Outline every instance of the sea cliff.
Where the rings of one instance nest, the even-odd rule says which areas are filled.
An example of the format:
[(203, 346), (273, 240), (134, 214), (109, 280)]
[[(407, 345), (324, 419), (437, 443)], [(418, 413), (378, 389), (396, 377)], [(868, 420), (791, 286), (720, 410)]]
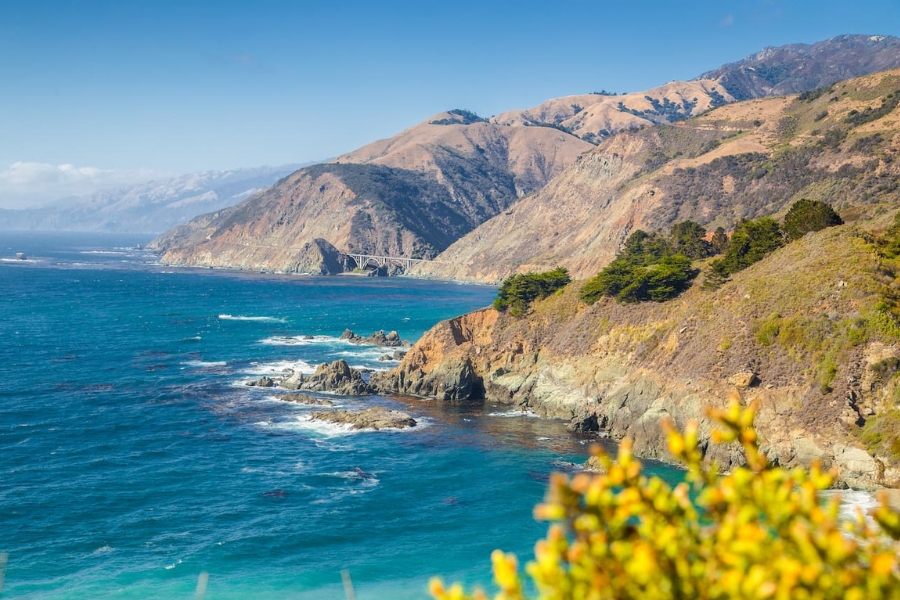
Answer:
[[(596, 431), (615, 439), (631, 437), (639, 455), (666, 460), (669, 454), (660, 422), (669, 418), (681, 427), (688, 419), (699, 419), (704, 449), (725, 470), (742, 460), (737, 448), (708, 445), (712, 425), (706, 417), (707, 408), (725, 406), (729, 395), (738, 394), (744, 403), (758, 403), (757, 423), (766, 455), (781, 466), (809, 466), (815, 460), (838, 470), (838, 485), (864, 489), (900, 483), (900, 472), (890, 452), (864, 447), (859, 438), (866, 421), (891, 409), (896, 382), (884, 368), (897, 363), (900, 352), (896, 339), (878, 329), (879, 315), (891, 286), (879, 269), (887, 268), (861, 232), (845, 227), (809, 235), (745, 271), (714, 293), (695, 287), (673, 302), (621, 305), (609, 299), (589, 307), (578, 300), (578, 282), (534, 306), (531, 315), (516, 317), (488, 308), (437, 324), (411, 349), (397, 369), (373, 377), (373, 384), (383, 392), (429, 396), (447, 401), (485, 399), (513, 405), (548, 417), (568, 419), (573, 429)], [(782, 331), (770, 339), (773, 323)]]

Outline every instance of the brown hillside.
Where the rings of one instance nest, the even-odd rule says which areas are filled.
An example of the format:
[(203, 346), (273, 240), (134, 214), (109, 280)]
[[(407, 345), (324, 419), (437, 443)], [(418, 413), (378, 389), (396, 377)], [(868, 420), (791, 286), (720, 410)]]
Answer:
[(591, 147), (586, 141), (552, 128), (505, 127), (481, 121), (465, 123), (455, 114), (443, 113), (388, 140), (379, 141), (330, 163), (301, 169), (265, 191), (232, 208), (200, 217), (153, 242), (166, 264), (207, 266), (288, 272), (332, 273), (335, 261), (323, 262), (321, 254), (356, 253), (409, 257), (431, 257), (487, 219), (506, 209), (522, 195), (535, 191)]
[(877, 221), (897, 207), (900, 140), (900, 69), (846, 81), (806, 95), (747, 101), (724, 106), (687, 121), (619, 134), (603, 142), (533, 196), (529, 196), (452, 245), (439, 256), (439, 263), (418, 266), (413, 273), (451, 278), (498, 281), (510, 273), (564, 266), (577, 278), (589, 277), (610, 261), (632, 230), (665, 228), (679, 220), (692, 219), (711, 227), (731, 227), (739, 219), (779, 213), (789, 204), (803, 197), (830, 202), (849, 222)]

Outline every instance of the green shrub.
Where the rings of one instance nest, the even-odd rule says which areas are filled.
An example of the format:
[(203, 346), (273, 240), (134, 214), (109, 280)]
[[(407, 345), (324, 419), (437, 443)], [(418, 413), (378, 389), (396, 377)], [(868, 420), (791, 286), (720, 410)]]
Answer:
[[(724, 475), (704, 461), (696, 421), (688, 422), (683, 433), (669, 426), (669, 453), (687, 468), (685, 480), (674, 487), (661, 478), (645, 476), (628, 440), (622, 441), (615, 461), (595, 448), (596, 461), (604, 468), (604, 474), (553, 475), (545, 503), (536, 507), (535, 517), (553, 522), (546, 538), (535, 545), (535, 560), (526, 567), (540, 600), (746, 600), (810, 598), (825, 600), (900, 600), (900, 515), (882, 504), (872, 514), (879, 527), (871, 526), (862, 515), (847, 524), (839, 521), (839, 499), (824, 502), (819, 492), (833, 484), (833, 476), (815, 464), (809, 471), (772, 466), (760, 449), (753, 425), (754, 407), (743, 408), (736, 396), (728, 409), (709, 413), (725, 429), (712, 432), (715, 443), (739, 443), (746, 463)], [(495, 581), (500, 590), (494, 600), (525, 600), (525, 596), (515, 557), (497, 550), (492, 555)], [(458, 584), (448, 589), (436, 578), (429, 587), (435, 600), (487, 600), (483, 591), (468, 596)]]
[(871, 453), (891, 456), (896, 460), (900, 460), (900, 410), (893, 409), (868, 419), (860, 435), (860, 439)]
[(614, 260), (597, 275), (586, 282), (580, 291), (581, 300), (592, 305), (603, 296), (615, 297), (620, 302), (664, 301), (675, 297), (686, 289), (699, 272), (691, 267), (691, 259), (709, 257), (713, 251), (713, 245), (704, 239), (707, 232), (697, 222), (685, 221), (673, 224), (668, 237), (657, 232), (649, 233), (639, 230), (634, 231), (625, 242), (622, 250)]
[(550, 271), (539, 273), (517, 274), (507, 277), (502, 283), (498, 291), (498, 295), (493, 304), (494, 308), (501, 311), (508, 310), (511, 315), (518, 316), (524, 314), (534, 300), (544, 298), (567, 285), (571, 282), (568, 272), (565, 268), (559, 267)]
[(801, 199), (794, 203), (787, 212), (783, 225), (783, 230), (786, 238), (791, 241), (801, 238), (807, 233), (821, 230), (829, 227), (843, 224), (842, 220), (830, 205), (818, 200)]

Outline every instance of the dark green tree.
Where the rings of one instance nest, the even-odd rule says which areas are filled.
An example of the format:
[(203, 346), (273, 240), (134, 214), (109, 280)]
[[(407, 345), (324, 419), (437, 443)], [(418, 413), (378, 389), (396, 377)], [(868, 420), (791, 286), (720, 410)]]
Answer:
[(644, 266), (655, 263), (663, 257), (671, 253), (668, 241), (657, 233), (648, 233), (638, 229), (631, 234), (625, 243), (623, 249), (618, 258), (621, 258), (631, 264)]
[(503, 311), (507, 310), (514, 316), (525, 314), (534, 300), (546, 297), (567, 285), (571, 282), (568, 272), (565, 268), (559, 267), (550, 271), (539, 273), (516, 274), (508, 277), (503, 281), (498, 291), (498, 295), (493, 304), (494, 308)]
[(784, 234), (789, 241), (797, 240), (807, 233), (817, 231), (833, 226), (843, 224), (841, 217), (826, 203), (818, 200), (800, 199), (792, 205), (785, 217), (783, 226)]
[(693, 259), (701, 259), (710, 256), (712, 252), (711, 244), (705, 239), (706, 231), (701, 225), (692, 221), (688, 220), (673, 224), (670, 231), (669, 242), (673, 253), (683, 255)]
[(732, 274), (748, 267), (784, 245), (784, 237), (780, 226), (774, 219), (766, 217), (751, 221), (745, 220), (739, 223), (732, 236), (726, 253), (723, 259), (724, 269), (728, 274)]
[(611, 296), (624, 303), (651, 301), (661, 302), (673, 298), (683, 292), (698, 273), (691, 265), (691, 259), (681, 254), (676, 254), (663, 257), (655, 264), (646, 267), (632, 264), (620, 257), (613, 261), (596, 276), (588, 280), (580, 291), (580, 299), (592, 305), (603, 296)]
[(729, 280), (730, 276), (728, 272), (723, 259), (717, 259), (710, 262), (702, 288), (706, 290), (713, 290), (717, 289), (723, 285)]
[(729, 240), (725, 230), (721, 227), (717, 227), (712, 236), (710, 241), (712, 254), (715, 255), (724, 254), (727, 250)]

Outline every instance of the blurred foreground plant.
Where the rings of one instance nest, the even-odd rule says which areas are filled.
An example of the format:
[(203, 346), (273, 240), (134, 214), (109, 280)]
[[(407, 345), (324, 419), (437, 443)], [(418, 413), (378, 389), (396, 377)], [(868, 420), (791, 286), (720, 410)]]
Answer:
[[(810, 470), (773, 467), (760, 452), (753, 423), (754, 407), (744, 408), (734, 398), (729, 409), (709, 413), (724, 428), (712, 434), (715, 443), (738, 442), (743, 448), (747, 464), (723, 476), (714, 465), (704, 465), (695, 421), (688, 423), (683, 433), (668, 425), (669, 450), (687, 469), (686, 481), (673, 487), (657, 477), (645, 477), (628, 440), (622, 442), (615, 460), (594, 449), (606, 472), (602, 474), (553, 475), (546, 502), (535, 509), (536, 518), (552, 522), (547, 538), (536, 543), (535, 560), (526, 567), (541, 600), (786, 599), (832, 599), (863, 600), (900, 599), (900, 564), (896, 540), (900, 538), (900, 516), (882, 504), (872, 515), (881, 528), (871, 527), (861, 513), (851, 523), (838, 520), (839, 499), (823, 504), (818, 492), (831, 486), (834, 476), (815, 465)], [(495, 581), (500, 590), (494, 600), (525, 600), (515, 557), (496, 550), (492, 556)], [(468, 596), (458, 584), (446, 589), (439, 579), (431, 581), (431, 594), (438, 600), (484, 600), (488, 597), (479, 590)]]

